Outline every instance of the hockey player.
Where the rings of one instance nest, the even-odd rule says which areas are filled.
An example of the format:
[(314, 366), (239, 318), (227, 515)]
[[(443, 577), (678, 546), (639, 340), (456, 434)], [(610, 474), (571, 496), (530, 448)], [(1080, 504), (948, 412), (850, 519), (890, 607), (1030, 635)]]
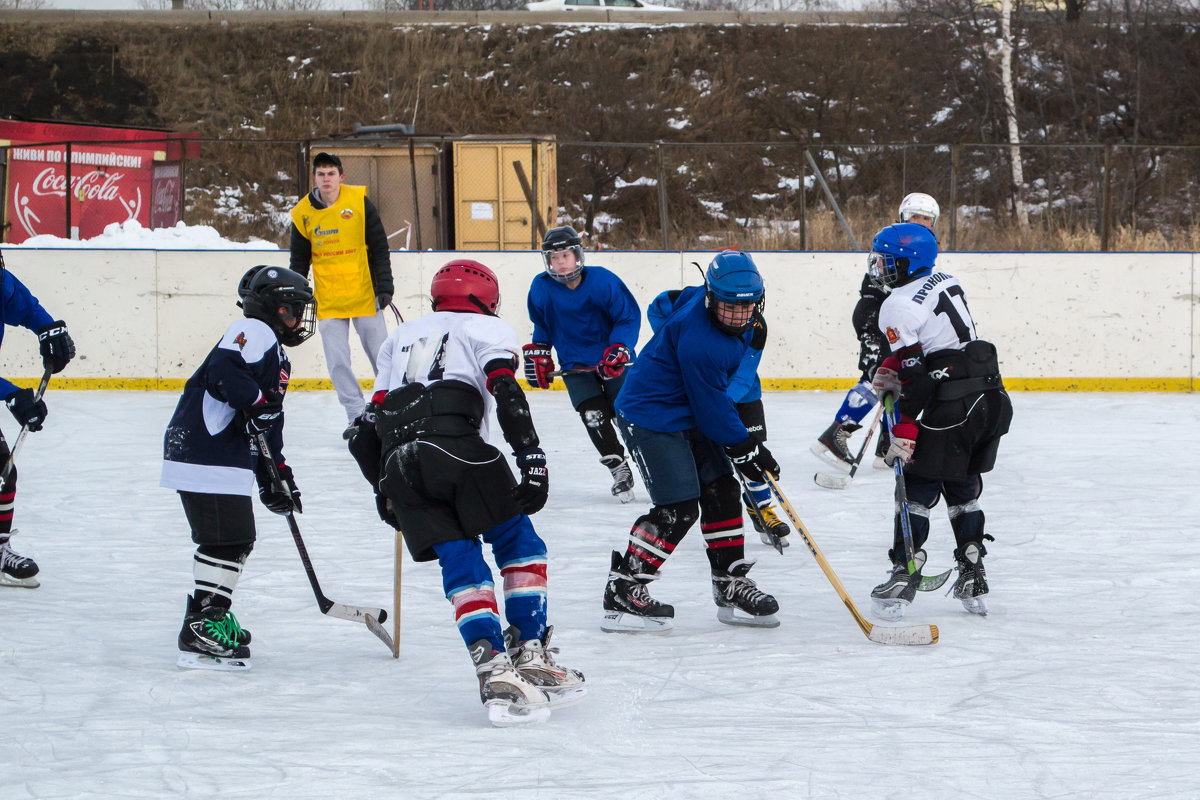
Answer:
[(529, 317), (534, 326), (532, 343), (523, 346), (525, 377), (530, 386), (546, 389), (554, 382), (549, 373), (556, 369), (550, 348), (556, 350), (563, 369), (594, 368), (594, 372), (562, 375), (571, 403), (581, 417), (591, 441), (612, 476), (612, 494), (625, 504), (633, 499), (633, 475), (614, 427), (613, 402), (624, 382), (626, 367), (633, 358), (640, 330), (641, 314), (636, 301), (621, 279), (604, 267), (585, 266), (580, 235), (568, 225), (548, 230), (541, 246), (546, 271), (533, 279), (527, 301)]
[(952, 592), (969, 612), (985, 615), (988, 586), (983, 561), (985, 550), (984, 514), (978, 503), (982, 488), (981, 474), (994, 468), (1000, 437), (1008, 431), (1013, 409), (1001, 381), (995, 346), (979, 338), (958, 279), (934, 267), (938, 252), (936, 238), (925, 226), (904, 222), (884, 228), (875, 236), (869, 261), (872, 277), (892, 290), (880, 309), (879, 327), (893, 353), (878, 366), (873, 385), (879, 396), (893, 396), (897, 415), (885, 461), (902, 460), (917, 572), (908, 574), (899, 507), (895, 519), (889, 578), (872, 591), (873, 607), (883, 618), (896, 619), (914, 598), (926, 557), (923, 547), (929, 534), (929, 512), (944, 495), (956, 543), (954, 553), (958, 574)]
[[(872, 387), (872, 379), (881, 359), (888, 354), (888, 346), (878, 327), (879, 309), (891, 288), (880, 285), (866, 273), (860, 288), (860, 297), (852, 314), (852, 323), (860, 342), (860, 354), (858, 364), (861, 374), (860, 380), (847, 394), (832, 423), (810, 448), (815, 455), (844, 470), (848, 470), (855, 460), (848, 445), (851, 435), (860, 429), (863, 420), (879, 401)], [(910, 193), (903, 198), (898, 211), (899, 221), (921, 224), (932, 231), (940, 215), (940, 209), (935, 199), (925, 193)], [(886, 431), (881, 431), (877, 445), (875, 467), (885, 467), (882, 457), (888, 446)]]
[[(745, 355), (734, 376), (727, 391), (734, 403), (740, 418), (748, 431), (761, 442), (766, 442), (766, 428), (761, 385), (758, 375), (758, 370), (767, 336), (767, 324), (762, 314), (756, 312), (751, 326), (743, 336), (748, 345)], [(763, 543), (773, 545), (775, 536), (781, 547), (788, 547), (790, 528), (778, 516), (773, 508), (770, 488), (764, 483), (747, 483), (742, 498), (755, 530), (759, 533)], [(647, 318), (655, 333), (677, 305), (683, 305), (697, 293), (703, 294), (705, 287), (698, 286), (677, 290), (670, 290), (659, 294), (647, 309)]]
[(753, 563), (745, 560), (740, 491), (734, 467), (751, 481), (764, 484), (766, 473), (778, 477), (779, 467), (769, 450), (741, 422), (728, 391), (731, 379), (745, 358), (745, 335), (764, 299), (764, 283), (750, 255), (726, 250), (715, 257), (706, 271), (705, 292), (697, 292), (679, 305), (645, 347), (616, 402), (618, 425), (641, 473), (654, 507), (634, 523), (624, 555), (614, 550), (604, 596), (602, 629), (611, 632), (668, 632), (673, 626), (674, 607), (654, 600), (645, 588), (699, 517), (711, 571), (713, 594), (722, 623), (776, 627), (777, 600), (759, 590), (747, 574)]
[[(250, 668), (250, 636), (231, 611), (233, 592), (257, 537), (250, 495), (257, 480), (259, 498), (269, 510), (281, 514), (301, 511), (300, 493), (282, 452), (283, 404), (292, 366), (282, 346), (297, 347), (316, 332), (314, 295), (306, 279), (289, 269), (256, 265), (239, 281), (238, 292), (244, 317), (229, 324), (219, 342), (187, 382), (164, 436), (164, 457), (160, 485), (178, 491), (196, 548), (193, 558), (194, 590), (189, 597), (178, 641), (180, 667), (233, 670)], [(274, 458), (287, 491), (275, 490), (266, 458)], [(264, 433), (272, 452), (260, 453), (255, 440)]]
[[(61, 372), (76, 354), (75, 346), (63, 321), (53, 319), (21, 281), (5, 269), (0, 255), (0, 343), (6, 326), (23, 327), (37, 334), (44, 368), (52, 373)], [(40, 585), (36, 577), (40, 569), (33, 559), (19, 554), (11, 547), (10, 538), (15, 532), (13, 524), (17, 479), (17, 470), (14, 463), (0, 488), (0, 586), (35, 588)], [(31, 388), (20, 388), (0, 376), (0, 395), (20, 426), (31, 432), (41, 431), (47, 416), (47, 405)], [(12, 455), (8, 444), (0, 432), (0, 468), (9, 463)]]
[[(397, 326), (382, 346), (373, 397), (350, 440), (350, 448), (368, 481), (375, 487), (380, 518), (400, 530), (415, 561), (439, 561), (445, 595), (452, 604), (460, 634), (475, 665), (481, 698), (494, 725), (504, 726), (544, 720), (552, 706), (579, 700), (586, 692), (582, 673), (555, 664), (549, 644), (552, 628), (547, 625), (547, 550), (528, 516), (544, 507), (548, 493), (548, 469), (523, 391), (515, 380), (519, 345), (514, 328), (496, 316), (500, 291), (493, 271), (477, 261), (456, 258), (434, 274), (431, 289), (433, 313)], [(522, 476), (518, 486), (503, 455), (487, 441), (493, 407)], [(481, 541), (490, 546), (504, 582), (504, 615), (510, 627), (502, 633), (492, 575), (483, 557)]]

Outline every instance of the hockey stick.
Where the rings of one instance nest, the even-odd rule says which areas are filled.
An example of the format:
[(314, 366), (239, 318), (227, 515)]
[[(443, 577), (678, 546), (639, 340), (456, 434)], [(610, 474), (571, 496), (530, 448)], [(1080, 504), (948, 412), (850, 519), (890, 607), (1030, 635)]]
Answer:
[(403, 532), (397, 529), (395, 533), (395, 547), (393, 599), (394, 603), (392, 619), (392, 629), (393, 641), (392, 650), (394, 660), (399, 658), (401, 608), (401, 580), (403, 556)]
[[(21, 446), (23, 441), (29, 430), (28, 425), (23, 425), (18, 435), (10, 452), (10, 456), (0, 475), (0, 485), (3, 485), (7, 480), (15, 464), (15, 458)], [(42, 377), (39, 385), (35, 393), (34, 402), (40, 401), (45, 392), (52, 374), (51, 369), (46, 369)]]
[(836, 489), (844, 489), (848, 488), (856, 473), (872, 438), (878, 426), (883, 413), (883, 408), (880, 404), (869, 428), (865, 439), (856, 458), (852, 464), (849, 473), (845, 475), (835, 475), (827, 473), (815, 473), (814, 482), (823, 488)]
[[(911, 522), (903, 469), (904, 464), (903, 459), (896, 457), (893, 461), (893, 468), (896, 479), (895, 500), (899, 513), (900, 520), (907, 561), (907, 568), (910, 575), (914, 574), (917, 570), (911, 526)], [(890, 438), (896, 422), (896, 415), (893, 396), (889, 393), (884, 395), (883, 404), (886, 410), (888, 434)]]
[(770, 540), (771, 545), (782, 555), (784, 554), (784, 547), (779, 536), (770, 530), (753, 496), (750, 491), (745, 477), (735, 469), (735, 473), (741, 483), (744, 502), (761, 529)]
[[(568, 368), (556, 370), (547, 373), (547, 377), (552, 378), (568, 375), (595, 373), (600, 365), (590, 367), (584, 367)], [(635, 361), (632, 360), (625, 363), (624, 367), (628, 368), (634, 365)]]
[(766, 481), (819, 565), (864, 634), (870, 640), (876, 643), (898, 645), (928, 645), (937, 643), (939, 637), (938, 628), (931, 624), (924, 625), (887, 627), (874, 625), (863, 617), (823, 554), (798, 516), (777, 482), (770, 475), (766, 475)]
[[(323, 594), (293, 513), (290, 509), (284, 516), (287, 518), (290, 530), (321, 612), (326, 615), (350, 621), (363, 622), (391, 651), (395, 649), (392, 638), (381, 624), (388, 617), (384, 609), (348, 605), (334, 602)], [(281, 477), (264, 434), (260, 433), (254, 437), (262, 457), (266, 460), (272, 484), (273, 491), (289, 494), (288, 489)]]

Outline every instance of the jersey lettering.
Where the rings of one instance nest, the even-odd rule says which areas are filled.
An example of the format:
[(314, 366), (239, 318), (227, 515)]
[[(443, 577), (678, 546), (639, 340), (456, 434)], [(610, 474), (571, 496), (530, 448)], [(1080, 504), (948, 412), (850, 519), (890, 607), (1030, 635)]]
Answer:
[[(945, 292), (939, 293), (939, 299), (934, 308), (935, 313), (945, 315), (952, 326), (960, 342), (964, 344), (968, 343), (974, 339), (973, 322), (966, 304), (964, 292), (960, 285), (949, 286)], [(961, 313), (957, 307), (961, 305)]]

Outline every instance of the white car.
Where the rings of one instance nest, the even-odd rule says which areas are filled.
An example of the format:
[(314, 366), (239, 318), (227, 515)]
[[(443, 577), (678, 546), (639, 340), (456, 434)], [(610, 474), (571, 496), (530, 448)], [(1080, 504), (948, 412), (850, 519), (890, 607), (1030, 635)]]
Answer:
[(583, 10), (588, 11), (610, 10), (621, 12), (678, 12), (683, 9), (666, 6), (655, 5), (644, 3), (639, 0), (538, 0), (527, 3), (526, 8), (531, 11), (550, 11), (555, 12)]

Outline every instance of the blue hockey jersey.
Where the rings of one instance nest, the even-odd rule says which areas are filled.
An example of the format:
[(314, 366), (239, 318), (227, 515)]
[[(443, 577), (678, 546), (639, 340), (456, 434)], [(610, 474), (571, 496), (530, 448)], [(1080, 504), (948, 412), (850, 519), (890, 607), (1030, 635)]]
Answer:
[[(24, 327), (35, 333), (44, 327), (54, 322), (54, 318), (45, 310), (22, 282), (6, 270), (0, 268), (0, 344), (2, 344), (6, 326)], [(0, 376), (0, 399), (5, 399), (17, 391), (18, 387)]]
[[(210, 494), (253, 495), (257, 454), (251, 447), (251, 440), (236, 420), (237, 412), (255, 404), (263, 394), (274, 390), (282, 396), (286, 391), (290, 373), (290, 362), (271, 327), (258, 319), (244, 318), (230, 323), (221, 339), (187, 383), (164, 436), (164, 457), (160, 485), (171, 489)], [(282, 443), (283, 415), (268, 433), (268, 442), (277, 463), (283, 464)]]
[[(727, 390), (728, 395), (737, 404), (752, 402), (762, 397), (761, 382), (757, 372), (762, 356), (762, 350), (747, 347), (745, 355)], [(671, 290), (660, 293), (647, 308), (647, 318), (653, 331), (657, 332), (665, 320), (674, 310), (698, 294), (702, 297), (705, 291), (704, 286), (693, 286), (678, 290)], [(749, 344), (753, 335), (753, 330), (749, 328), (742, 338)]]
[(532, 341), (552, 345), (557, 353), (561, 368), (590, 367), (598, 364), (608, 346), (615, 343), (624, 344), (634, 355), (640, 331), (641, 312), (634, 297), (618, 276), (603, 267), (587, 266), (583, 270), (581, 283), (573, 290), (543, 272), (533, 279), (527, 299), (529, 317), (534, 326)]
[(742, 443), (749, 435), (727, 391), (749, 347), (742, 338), (730, 336), (717, 329), (709, 319), (702, 291), (680, 302), (645, 347), (627, 376), (614, 405), (619, 414), (638, 426), (659, 432), (673, 432), (697, 428), (709, 438), (726, 447)]

